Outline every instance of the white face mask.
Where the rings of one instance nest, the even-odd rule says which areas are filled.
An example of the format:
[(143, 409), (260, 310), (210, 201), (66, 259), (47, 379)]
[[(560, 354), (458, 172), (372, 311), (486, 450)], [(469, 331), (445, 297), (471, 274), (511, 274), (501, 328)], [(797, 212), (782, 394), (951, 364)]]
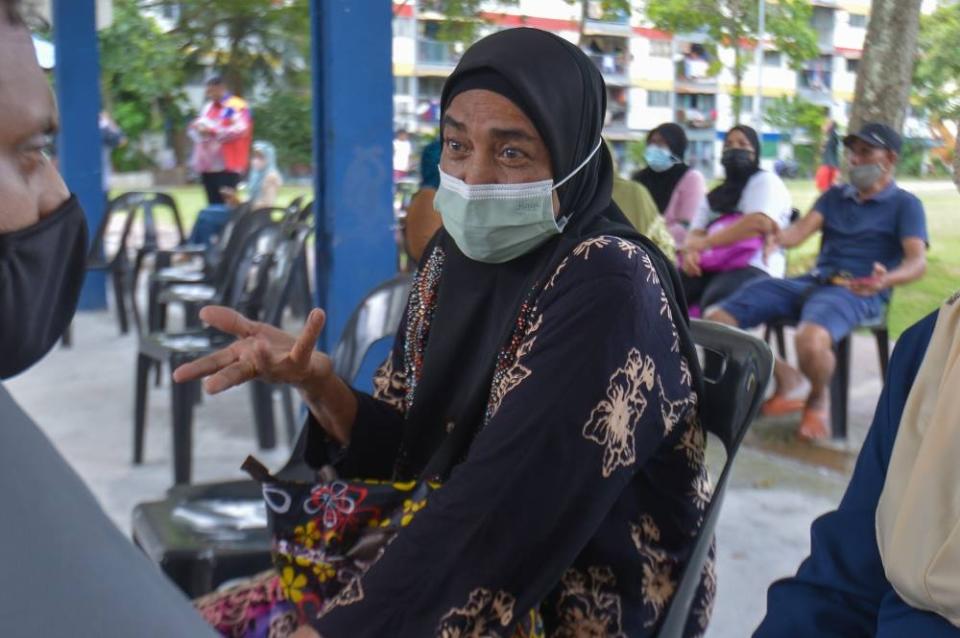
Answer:
[(434, 207), (441, 215), (444, 227), (467, 258), (486, 263), (502, 263), (517, 258), (541, 245), (553, 236), (562, 233), (571, 215), (555, 218), (553, 207), (553, 192), (579, 172), (592, 159), (602, 144), (602, 138), (584, 161), (562, 180), (556, 183), (551, 180), (517, 184), (493, 184), (471, 185), (442, 171), (440, 185), (434, 200)]

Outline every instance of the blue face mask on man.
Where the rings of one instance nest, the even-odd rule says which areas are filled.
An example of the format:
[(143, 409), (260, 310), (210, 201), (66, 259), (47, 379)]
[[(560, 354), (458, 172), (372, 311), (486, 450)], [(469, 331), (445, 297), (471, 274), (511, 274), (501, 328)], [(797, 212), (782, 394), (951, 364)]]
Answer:
[(552, 237), (561, 233), (569, 220), (569, 215), (556, 219), (553, 208), (553, 192), (579, 172), (594, 156), (602, 144), (602, 139), (584, 161), (562, 180), (556, 183), (550, 180), (516, 184), (489, 184), (471, 185), (440, 170), (440, 186), (435, 197), (434, 206), (441, 216), (444, 228), (465, 256), (476, 261), (487, 263), (502, 263), (519, 257), (535, 249)]

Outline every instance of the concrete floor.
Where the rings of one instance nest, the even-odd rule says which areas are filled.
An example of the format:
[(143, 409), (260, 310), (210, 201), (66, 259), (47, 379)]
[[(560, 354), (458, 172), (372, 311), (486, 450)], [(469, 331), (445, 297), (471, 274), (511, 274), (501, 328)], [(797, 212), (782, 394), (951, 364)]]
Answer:
[[(150, 390), (144, 465), (132, 466), (133, 381), (137, 339), (133, 334), (121, 338), (112, 312), (79, 313), (74, 325), (74, 348), (58, 348), (31, 370), (6, 385), (86, 481), (114, 521), (122, 530), (129, 531), (131, 510), (136, 503), (161, 497), (172, 482), (169, 383)], [(765, 592), (771, 581), (792, 573), (809, 550), (809, 525), (814, 518), (837, 504), (847, 479), (842, 472), (832, 472), (769, 452), (764, 440), (788, 439), (795, 422), (758, 422), (755, 435), (760, 447), (745, 447), (739, 455), (718, 528), (719, 591), (709, 638), (739, 638), (749, 634), (765, 613)], [(239, 464), (252, 451), (269, 466), (280, 467), (290, 451), (283, 444), (273, 451), (257, 451), (251, 424), (249, 398), (245, 389), (236, 389), (217, 397), (207, 397), (195, 412), (194, 478), (197, 482), (240, 477)], [(851, 426), (855, 441), (862, 440), (880, 387), (868, 363), (876, 354), (871, 341), (858, 337), (854, 356), (868, 360), (854, 367)], [(851, 458), (850, 451), (839, 451), (846, 458)], [(278, 426), (283, 425), (277, 408)]]

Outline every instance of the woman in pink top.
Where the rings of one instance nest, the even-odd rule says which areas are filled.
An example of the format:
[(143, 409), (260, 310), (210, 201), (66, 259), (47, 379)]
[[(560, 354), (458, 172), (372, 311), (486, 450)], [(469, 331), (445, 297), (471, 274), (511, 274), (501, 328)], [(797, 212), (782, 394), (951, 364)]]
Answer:
[(685, 164), (683, 160), (687, 147), (687, 138), (682, 128), (676, 124), (664, 123), (649, 132), (646, 142), (645, 158), (648, 167), (634, 174), (633, 178), (648, 189), (665, 221), (678, 249), (684, 245), (689, 226), (705, 194), (705, 180), (699, 172)]

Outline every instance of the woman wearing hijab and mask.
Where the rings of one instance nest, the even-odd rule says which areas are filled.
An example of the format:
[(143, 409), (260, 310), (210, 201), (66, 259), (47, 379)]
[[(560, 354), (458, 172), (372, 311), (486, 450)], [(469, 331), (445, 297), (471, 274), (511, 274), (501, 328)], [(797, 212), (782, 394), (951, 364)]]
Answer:
[[(424, 252), (392, 354), (377, 373), (373, 397), (354, 391), (332, 373), (330, 358), (312, 349), (323, 322), (323, 312), (314, 309), (299, 340), (220, 308), (204, 308), (203, 320), (243, 336), (234, 346), (176, 370), (176, 381), (205, 377), (207, 392), (216, 392), (257, 377), (296, 384), (310, 409), (306, 460), (316, 468), (335, 447), (340, 475), (401, 480), (435, 476), (443, 483), (367, 572), (350, 583), (351, 596), (336, 596), (299, 634), (326, 637), (522, 636), (547, 635), (654, 636), (687, 561), (711, 491), (704, 464), (704, 432), (697, 417), (700, 375), (683, 308), (673, 291), (678, 279), (664, 256), (629, 225), (611, 199), (612, 163), (601, 136), (605, 110), (605, 87), (599, 71), (576, 46), (549, 32), (524, 28), (500, 31), (475, 43), (443, 87), (441, 180), (435, 204), (444, 226)], [(687, 635), (704, 632), (716, 583), (711, 562), (705, 569)], [(234, 590), (227, 610), (222, 597), (198, 603), (208, 618), (235, 617), (243, 593)], [(453, 471), (438, 477), (426, 466), (440, 446), (456, 451)], [(276, 574), (250, 586), (261, 601), (269, 598)]]
[[(253, 210), (275, 206), (283, 180), (276, 163), (276, 151), (271, 143), (264, 141), (256, 141), (253, 146), (250, 169), (247, 182), (247, 196)], [(191, 231), (189, 243), (209, 245), (221, 232), (236, 208), (244, 204), (235, 189), (224, 186), (221, 190), (225, 204), (212, 204), (200, 211)]]
[(676, 248), (683, 247), (690, 224), (699, 208), (706, 190), (704, 178), (700, 172), (683, 162), (688, 143), (685, 133), (681, 127), (673, 123), (663, 123), (648, 133), (644, 155), (647, 167), (634, 174), (633, 179), (646, 187), (650, 193), (674, 240)]
[(760, 141), (755, 129), (739, 124), (727, 132), (721, 161), (725, 171), (725, 180), (703, 199), (684, 244), (682, 262), (684, 292), (694, 314), (720, 302), (748, 282), (759, 277), (783, 277), (787, 268), (783, 249), (765, 250), (765, 239), (779, 228), (787, 228), (790, 224), (792, 211), (790, 195), (781, 179), (774, 173), (760, 169)]

